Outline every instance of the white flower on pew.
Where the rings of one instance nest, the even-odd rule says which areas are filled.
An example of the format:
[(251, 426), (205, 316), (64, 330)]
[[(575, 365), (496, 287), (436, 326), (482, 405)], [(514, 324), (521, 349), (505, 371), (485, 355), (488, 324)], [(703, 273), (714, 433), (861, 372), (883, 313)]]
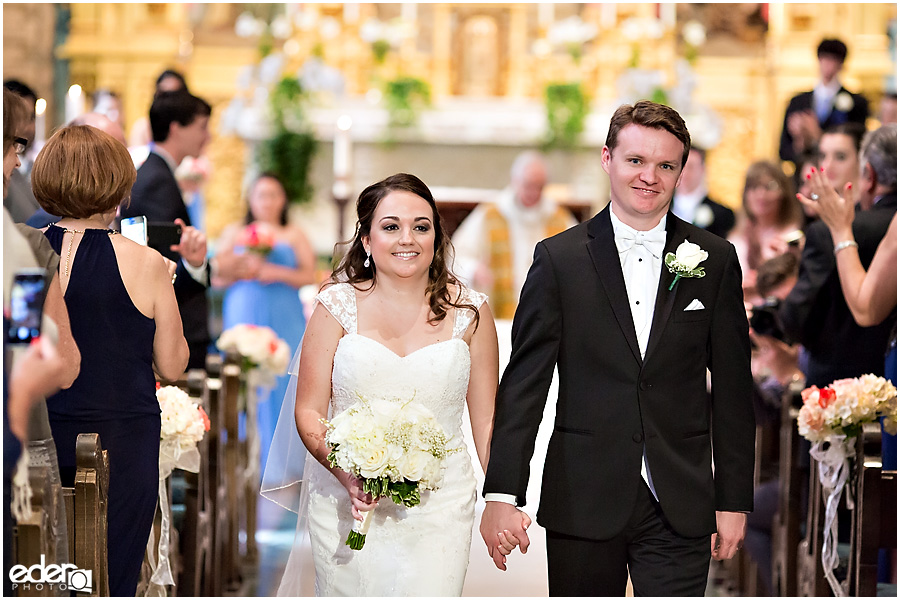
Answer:
[(218, 349), (227, 352), (236, 352), (248, 363), (247, 367), (260, 369), (272, 377), (285, 374), (290, 358), (290, 350), (286, 342), (278, 337), (272, 329), (268, 327), (249, 324), (238, 324), (224, 331), (220, 336), (216, 344)]

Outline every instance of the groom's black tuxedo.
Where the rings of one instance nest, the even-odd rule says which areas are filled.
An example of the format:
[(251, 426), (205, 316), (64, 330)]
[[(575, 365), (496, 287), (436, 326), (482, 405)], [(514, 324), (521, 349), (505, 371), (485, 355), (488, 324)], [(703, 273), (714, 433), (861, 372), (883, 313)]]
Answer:
[[(751, 399), (750, 348), (738, 259), (731, 243), (668, 214), (664, 257), (686, 239), (708, 252), (704, 278), (681, 278), (669, 292), (674, 277), (663, 264), (646, 356), (641, 359), (608, 207), (591, 220), (538, 244), (514, 319), (511, 357), (499, 388), (485, 493), (514, 494), (523, 506), (534, 443), (555, 366), (559, 369), (559, 394), (554, 428), (545, 463), (538, 522), (552, 532), (597, 540), (611, 539), (625, 528), (639, 494), (647, 493), (640, 473), (645, 444), (651, 475), (665, 519), (680, 536), (701, 537), (716, 532), (715, 511), (752, 511), (755, 425)], [(695, 298), (704, 305), (701, 310), (684, 310)], [(712, 372), (712, 395), (707, 394), (707, 367)], [(710, 464), (715, 455), (715, 476)]]

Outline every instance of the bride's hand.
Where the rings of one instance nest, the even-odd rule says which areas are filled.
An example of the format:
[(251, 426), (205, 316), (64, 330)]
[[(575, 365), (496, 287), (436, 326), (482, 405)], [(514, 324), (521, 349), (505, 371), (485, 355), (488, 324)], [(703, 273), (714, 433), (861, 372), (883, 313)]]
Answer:
[(377, 504), (377, 499), (373, 498), (371, 494), (363, 491), (362, 482), (360, 479), (344, 471), (340, 471), (338, 478), (347, 491), (351, 501), (351, 512), (354, 519), (359, 520), (364, 520), (360, 511), (364, 512), (374, 509)]

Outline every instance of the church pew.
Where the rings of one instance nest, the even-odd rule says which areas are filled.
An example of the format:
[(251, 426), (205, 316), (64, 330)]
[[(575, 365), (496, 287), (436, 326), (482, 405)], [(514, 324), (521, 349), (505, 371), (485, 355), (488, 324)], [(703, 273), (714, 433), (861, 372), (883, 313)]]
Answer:
[(202, 596), (223, 597), (223, 569), (227, 536), (227, 515), (224, 510), (226, 494), (225, 479), (221, 472), (224, 459), (224, 428), (222, 378), (223, 358), (218, 354), (209, 354), (206, 361), (207, 379), (204, 390), (203, 402), (212, 426), (206, 437), (208, 460), (205, 471), (208, 479), (209, 525), (209, 552), (201, 578)]
[(109, 475), (109, 460), (107, 451), (103, 450), (99, 434), (93, 433), (85, 433), (78, 436), (76, 442), (76, 463), (77, 467), (74, 488), (64, 489), (64, 497), (70, 498), (67, 502), (67, 520), (69, 527), (70, 560), (80, 569), (91, 570), (93, 589), (90, 594), (77, 594), (104, 597), (109, 597), (107, 541), (107, 518)]
[(800, 541), (801, 517), (801, 501), (802, 473), (805, 469), (800, 469), (801, 455), (804, 450), (797, 427), (798, 407), (802, 401), (799, 396), (801, 387), (795, 386), (786, 390), (782, 408), (780, 436), (779, 487), (778, 509), (773, 520), (772, 533), (773, 562), (772, 569), (772, 584), (774, 596), (797, 596), (797, 560)]
[(849, 571), (849, 596), (875, 596), (877, 592), (877, 571), (878, 553), (880, 548), (896, 549), (897, 536), (897, 471), (883, 471), (881, 461), (881, 430), (879, 424), (867, 424), (857, 442), (856, 462), (858, 477), (855, 483), (855, 506), (853, 511)]
[[(181, 544), (181, 568), (176, 577), (176, 594), (180, 596), (200, 596), (205, 595), (202, 589), (202, 576), (210, 557), (210, 523), (211, 519), (209, 495), (209, 434), (198, 443), (198, 450), (201, 456), (199, 473), (183, 472), (185, 484), (184, 495), (184, 514), (179, 536)], [(187, 390), (192, 399), (208, 411), (204, 405), (205, 389), (208, 379), (204, 370), (198, 369), (188, 372), (186, 384)]]
[(240, 442), (238, 432), (240, 407), (241, 369), (239, 365), (239, 357), (227, 356), (222, 371), (222, 388), (221, 421), (224, 431), (223, 461), (220, 472), (224, 494), (216, 516), (225, 520), (218, 525), (223, 528), (224, 542), (224, 552), (221, 572), (226, 592), (235, 592), (240, 588), (242, 580), (240, 541), (241, 514), (244, 509), (244, 492)]
[[(44, 559), (44, 564), (59, 564), (56, 554), (56, 541), (53, 534), (52, 520), (56, 510), (59, 497), (59, 485), (52, 482), (49, 467), (41, 467), (29, 466), (28, 471), (28, 479), (32, 492), (31, 503), (32, 513), (30, 517), (17, 521), (13, 534), (15, 564), (26, 566), (38, 564)], [(33, 586), (20, 586), (15, 590), (18, 596), (41, 596), (52, 595), (46, 588), (40, 590)]]
[(823, 502), (823, 490), (818, 478), (818, 469), (816, 461), (811, 461), (810, 469), (808, 509), (806, 525), (806, 535), (800, 543), (798, 550), (797, 566), (798, 570), (798, 596), (807, 597), (827, 597), (832, 595), (831, 590), (825, 578), (821, 560), (823, 541), (824, 518), (825, 508)]

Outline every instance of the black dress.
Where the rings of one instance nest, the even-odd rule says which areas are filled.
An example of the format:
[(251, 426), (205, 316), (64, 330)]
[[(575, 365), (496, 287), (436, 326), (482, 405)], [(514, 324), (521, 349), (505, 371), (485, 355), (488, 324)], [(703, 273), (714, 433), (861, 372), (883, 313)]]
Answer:
[[(108, 549), (110, 596), (134, 596), (157, 502), (160, 425), (160, 409), (156, 398), (152, 359), (155, 322), (135, 308), (124, 286), (110, 236), (116, 232), (100, 229), (87, 229), (69, 266), (70, 277), (65, 296), (73, 336), (81, 353), (81, 372), (71, 387), (47, 399), (50, 423), (57, 451), (63, 485), (74, 485), (76, 437), (81, 433), (99, 433), (102, 446), (108, 451), (110, 470), (108, 513)], [(55, 250), (61, 254), (60, 271), (66, 268), (66, 249), (62, 248), (64, 229), (51, 224), (45, 234)]]

